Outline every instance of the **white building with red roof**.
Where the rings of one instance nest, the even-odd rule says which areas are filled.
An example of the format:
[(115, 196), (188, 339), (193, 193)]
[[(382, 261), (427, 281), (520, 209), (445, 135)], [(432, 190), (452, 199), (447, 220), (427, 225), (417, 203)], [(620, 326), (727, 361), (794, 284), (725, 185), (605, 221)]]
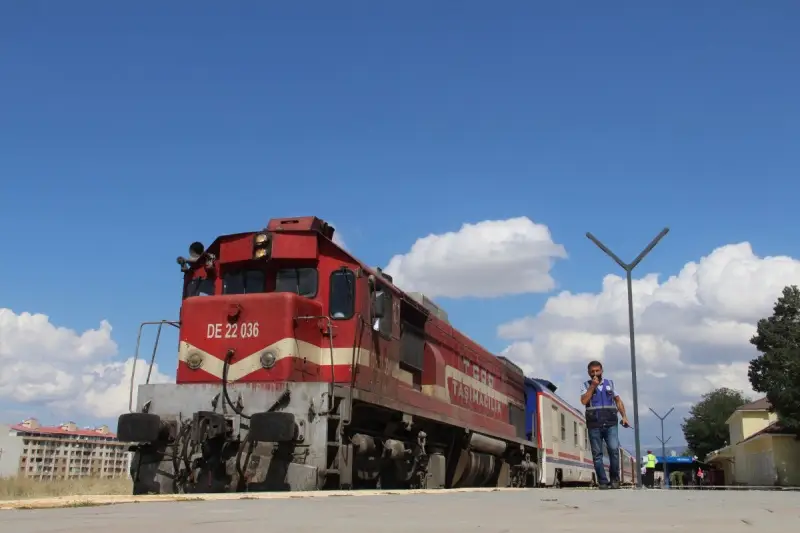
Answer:
[(12, 425), (0, 425), (0, 477), (8, 477), (18, 475), (43, 480), (88, 477), (117, 478), (129, 476), (131, 453), (127, 451), (128, 444), (119, 442), (106, 425), (95, 428), (80, 428), (73, 422), (67, 422), (57, 426), (42, 426), (36, 418), (30, 418), (20, 423)]

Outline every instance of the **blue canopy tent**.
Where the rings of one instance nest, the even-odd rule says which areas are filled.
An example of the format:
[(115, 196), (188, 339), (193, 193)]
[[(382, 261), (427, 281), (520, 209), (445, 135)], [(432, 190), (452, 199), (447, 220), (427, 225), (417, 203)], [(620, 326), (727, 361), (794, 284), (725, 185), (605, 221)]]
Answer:
[(669, 456), (665, 457), (661, 456), (657, 456), (657, 469), (659, 464), (662, 465), (666, 463), (669, 469), (672, 469), (673, 465), (677, 466), (680, 465), (687, 465), (691, 466), (695, 463), (700, 463), (697, 461), (695, 461), (693, 457), (683, 456)]
[[(708, 465), (702, 462), (696, 460), (692, 457), (684, 456), (656, 456), (657, 460), (655, 468), (656, 471), (664, 471), (664, 467), (666, 466), (666, 471), (665, 476), (668, 476), (670, 473), (679, 471), (684, 472), (690, 472), (697, 469), (698, 467), (702, 467), (705, 471), (709, 469)], [(668, 477), (665, 481), (665, 485), (669, 487), (669, 480)]]

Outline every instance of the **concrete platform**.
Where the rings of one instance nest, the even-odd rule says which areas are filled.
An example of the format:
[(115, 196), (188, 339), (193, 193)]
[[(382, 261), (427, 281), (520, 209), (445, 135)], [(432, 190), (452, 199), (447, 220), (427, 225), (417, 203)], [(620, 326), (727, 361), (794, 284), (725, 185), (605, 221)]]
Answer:
[(95, 507), (36, 510), (11, 510), (0, 513), (3, 531), (22, 533), (66, 531), (130, 533), (166, 530), (206, 533), (242, 526), (265, 532), (319, 533), (321, 527), (331, 533), (366, 531), (373, 533), (452, 533), (515, 533), (576, 531), (596, 533), (683, 531), (732, 533), (745, 531), (761, 533), (798, 530), (800, 523), (800, 492), (724, 491), (600, 491), (537, 489), (533, 490), (423, 494), (397, 494), (356, 497), (347, 495), (326, 497), (241, 500), (130, 503)]

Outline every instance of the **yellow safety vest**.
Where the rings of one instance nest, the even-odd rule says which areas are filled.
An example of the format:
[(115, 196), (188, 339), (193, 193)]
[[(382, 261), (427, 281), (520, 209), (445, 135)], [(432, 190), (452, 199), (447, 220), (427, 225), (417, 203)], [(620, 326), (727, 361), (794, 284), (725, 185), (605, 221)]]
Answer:
[(649, 454), (646, 456), (647, 458), (646, 468), (655, 468), (656, 460), (656, 456), (652, 455), (654, 454)]

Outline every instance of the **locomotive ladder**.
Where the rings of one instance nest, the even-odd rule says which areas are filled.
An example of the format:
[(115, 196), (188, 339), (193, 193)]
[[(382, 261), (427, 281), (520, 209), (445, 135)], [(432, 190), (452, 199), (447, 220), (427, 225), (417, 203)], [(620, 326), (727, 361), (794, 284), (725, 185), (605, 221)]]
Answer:
[[(326, 481), (326, 486), (336, 480), (336, 488), (347, 489), (353, 488), (353, 465), (354, 459), (352, 446), (345, 442), (346, 428), (351, 422), (353, 405), (353, 390), (356, 385), (356, 377), (358, 366), (358, 358), (360, 356), (362, 336), (368, 324), (362, 316), (358, 322), (353, 342), (353, 350), (350, 363), (351, 376), (347, 393), (333, 386), (333, 365), (331, 369), (331, 381), (330, 402), (327, 414), (326, 463)], [(331, 341), (331, 355), (333, 355), (332, 332), (330, 319), (328, 318), (329, 337)]]
[(348, 448), (343, 441), (345, 422), (342, 417), (341, 407), (345, 398), (339, 395), (334, 395), (331, 399), (331, 407), (326, 416), (328, 422), (327, 427), (326, 450), (326, 477), (331, 481), (326, 481), (326, 485), (332, 482), (337, 482), (337, 488), (348, 489), (352, 483), (351, 476), (346, 473), (342, 475), (343, 471), (347, 472), (346, 467), (352, 463), (352, 452), (348, 454)]

